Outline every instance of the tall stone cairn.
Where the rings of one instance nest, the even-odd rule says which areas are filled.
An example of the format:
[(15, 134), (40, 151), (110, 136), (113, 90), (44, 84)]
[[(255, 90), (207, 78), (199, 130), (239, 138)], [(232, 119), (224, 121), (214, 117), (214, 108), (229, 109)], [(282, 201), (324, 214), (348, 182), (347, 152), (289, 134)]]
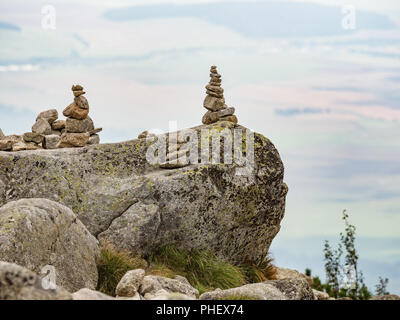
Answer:
[(74, 97), (74, 101), (63, 111), (63, 115), (67, 118), (65, 122), (65, 131), (61, 136), (61, 138), (57, 145), (58, 148), (81, 147), (92, 144), (99, 144), (100, 140), (98, 133), (103, 130), (100, 128), (95, 129), (92, 119), (88, 116), (89, 112), (89, 104), (87, 100), (83, 95), (86, 93), (81, 85), (73, 85), (72, 90)]
[(225, 103), (224, 94), (223, 96), (224, 90), (221, 86), (221, 75), (217, 71), (217, 66), (211, 66), (210, 73), (210, 82), (206, 86), (207, 92), (206, 90), (207, 95), (204, 101), (203, 106), (208, 110), (202, 119), (202, 123), (208, 125), (220, 121), (227, 121), (232, 122), (236, 124), (238, 121), (237, 117), (234, 115), (235, 109), (234, 107), (228, 107)]

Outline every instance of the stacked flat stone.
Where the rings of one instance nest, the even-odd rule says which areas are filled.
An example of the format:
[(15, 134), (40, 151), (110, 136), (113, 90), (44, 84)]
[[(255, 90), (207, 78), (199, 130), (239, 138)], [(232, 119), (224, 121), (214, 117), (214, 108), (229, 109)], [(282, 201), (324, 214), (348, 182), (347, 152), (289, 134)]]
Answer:
[(72, 90), (74, 97), (74, 101), (63, 111), (63, 115), (67, 118), (64, 125), (64, 130), (57, 144), (57, 148), (63, 148), (82, 147), (88, 145), (101, 143), (98, 133), (103, 129), (99, 128), (95, 129), (93, 121), (88, 115), (89, 113), (89, 105), (87, 99), (82, 95), (86, 94), (81, 85), (73, 85)]
[(238, 121), (237, 117), (234, 115), (235, 109), (234, 107), (228, 107), (225, 103), (224, 94), (223, 96), (224, 91), (221, 85), (221, 75), (217, 71), (217, 66), (211, 66), (210, 73), (210, 83), (206, 86), (207, 92), (206, 90), (207, 95), (204, 101), (203, 106), (208, 110), (202, 119), (202, 123), (208, 125), (220, 121), (227, 121), (232, 122), (236, 124)]
[(167, 169), (172, 169), (181, 168), (189, 165), (188, 152), (187, 148), (182, 149), (182, 147), (185, 143), (185, 141), (181, 140), (179, 134), (171, 137), (169, 133), (167, 136), (168, 145), (166, 157), (166, 161), (160, 164), (160, 168)]

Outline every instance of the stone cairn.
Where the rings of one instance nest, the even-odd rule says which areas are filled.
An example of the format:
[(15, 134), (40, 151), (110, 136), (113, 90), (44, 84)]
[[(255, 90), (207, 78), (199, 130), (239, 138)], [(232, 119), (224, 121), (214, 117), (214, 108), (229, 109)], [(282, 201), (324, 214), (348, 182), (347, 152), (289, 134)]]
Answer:
[(85, 93), (81, 85), (73, 85), (72, 89), (74, 96), (74, 102), (69, 105), (63, 112), (63, 115), (67, 118), (65, 122), (65, 132), (62, 134), (57, 146), (59, 148), (82, 147), (88, 144), (100, 144), (100, 139), (98, 133), (103, 130), (100, 128), (95, 129), (92, 119), (88, 116), (89, 112), (89, 105), (87, 99), (83, 96)]
[(224, 95), (223, 94), (224, 90), (221, 86), (221, 75), (217, 71), (217, 66), (211, 66), (210, 73), (210, 82), (206, 86), (207, 92), (206, 90), (207, 95), (204, 101), (203, 106), (208, 110), (202, 119), (202, 123), (208, 125), (220, 121), (228, 121), (237, 124), (238, 120), (236, 116), (234, 115), (235, 109), (234, 107), (228, 107), (225, 103)]
[[(235, 124), (239, 123), (237, 117), (234, 115), (235, 109), (234, 107), (229, 107), (225, 104), (225, 100), (223, 94), (224, 90), (221, 86), (221, 75), (217, 73), (217, 66), (211, 66), (210, 73), (210, 83), (206, 86), (207, 92), (206, 90), (207, 95), (204, 101), (203, 106), (208, 110), (201, 120), (203, 124), (207, 125), (215, 123), (219, 121), (227, 121)], [(170, 134), (167, 135), (168, 146), (167, 150), (166, 161), (159, 166), (162, 168), (169, 169), (180, 168), (189, 165), (187, 157), (188, 155), (187, 149), (181, 149), (185, 142), (176, 137), (176, 132), (171, 140)]]
[(81, 85), (76, 85), (71, 88), (74, 94), (74, 102), (67, 107), (62, 113), (68, 118), (65, 120), (58, 120), (58, 113), (56, 109), (52, 109), (41, 112), (37, 117), (35, 123), (32, 127), (32, 131), (23, 134), (22, 136), (18, 135), (13, 135), (5, 136), (0, 129), (0, 151), (20, 151), (25, 150), (48, 149), (82, 147), (86, 145), (99, 144), (100, 140), (98, 133), (103, 130), (100, 128), (95, 129), (92, 119), (88, 116), (89, 110), (89, 105), (87, 99), (82, 95), (85, 94)]

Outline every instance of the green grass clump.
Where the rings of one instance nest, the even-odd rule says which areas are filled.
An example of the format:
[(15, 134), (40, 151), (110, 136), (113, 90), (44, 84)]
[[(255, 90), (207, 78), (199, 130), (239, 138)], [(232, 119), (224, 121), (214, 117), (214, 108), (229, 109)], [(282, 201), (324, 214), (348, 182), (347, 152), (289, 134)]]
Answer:
[(276, 267), (272, 264), (273, 260), (270, 256), (267, 256), (265, 260), (261, 263), (257, 265), (252, 264), (240, 266), (245, 275), (248, 282), (251, 283), (256, 283), (263, 282), (268, 280), (272, 280), (276, 279), (276, 275), (277, 271)]
[(156, 250), (149, 258), (151, 264), (162, 265), (180, 275), (186, 277), (191, 284), (198, 289), (200, 293), (212, 290), (218, 288), (225, 289), (242, 286), (246, 283), (246, 277), (240, 267), (236, 267), (225, 261), (217, 257), (212, 253), (206, 250), (202, 250), (194, 249), (187, 251), (172, 245), (166, 245)]
[(231, 296), (226, 296), (219, 299), (217, 300), (258, 300), (254, 297), (243, 295), (229, 295)]
[(115, 290), (119, 282), (127, 271), (140, 268), (145, 269), (147, 268), (147, 262), (139, 257), (134, 257), (129, 251), (116, 250), (114, 246), (109, 242), (105, 241), (101, 249), (101, 256), (98, 265), (98, 281), (97, 290), (102, 292), (108, 295), (115, 296)]

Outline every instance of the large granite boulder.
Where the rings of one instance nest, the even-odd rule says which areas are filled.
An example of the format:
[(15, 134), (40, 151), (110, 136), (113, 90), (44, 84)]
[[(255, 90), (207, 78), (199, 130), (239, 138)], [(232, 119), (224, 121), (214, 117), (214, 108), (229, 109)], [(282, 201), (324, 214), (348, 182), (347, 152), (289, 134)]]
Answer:
[(62, 288), (61, 287), (53, 288), (46, 288), (43, 285), (43, 279), (31, 271), (16, 264), (0, 261), (0, 300), (72, 300), (72, 295)]
[[(166, 244), (174, 244), (187, 248), (205, 248), (215, 251), (217, 255), (234, 263), (259, 262), (264, 258), (273, 239), (279, 231), (281, 221), (284, 215), (287, 187), (283, 181), (284, 168), (278, 152), (268, 138), (256, 133), (254, 137), (254, 170), (246, 174), (238, 174), (240, 166), (236, 164), (193, 164), (179, 169), (165, 170), (146, 161), (146, 153), (154, 137), (120, 143), (96, 145), (75, 149), (25, 151), (17, 153), (11, 152), (0, 152), (0, 205), (22, 198), (47, 198), (70, 207), (91, 233), (101, 240), (107, 239), (118, 248), (131, 250), (137, 253), (148, 254), (153, 248)], [(194, 128), (199, 134), (201, 130), (246, 129), (230, 122), (218, 122), (211, 125), (205, 125)]]
[(39, 274), (46, 268), (53, 267), (55, 274), (55, 283), (73, 292), (82, 288), (95, 288), (98, 280), (96, 261), (100, 252), (97, 239), (89, 233), (86, 228), (69, 208), (47, 199), (23, 199), (10, 202), (0, 208), (0, 260), (15, 263)]

